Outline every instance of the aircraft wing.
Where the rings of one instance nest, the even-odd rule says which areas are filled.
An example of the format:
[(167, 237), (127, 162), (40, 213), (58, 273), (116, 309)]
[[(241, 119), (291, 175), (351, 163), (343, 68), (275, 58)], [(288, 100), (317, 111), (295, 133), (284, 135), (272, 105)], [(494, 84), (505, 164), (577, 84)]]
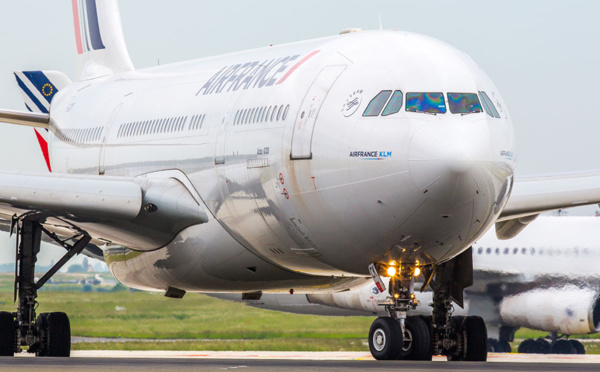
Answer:
[(587, 172), (555, 174), (521, 177), (515, 179), (511, 195), (496, 224), (497, 238), (502, 239), (509, 239), (515, 236), (541, 213), (559, 209), (600, 203), (600, 171)]
[(207, 222), (208, 218), (200, 198), (185, 175), (179, 171), (175, 170), (148, 174), (143, 177), (115, 177), (56, 174), (37, 174), (13, 172), (0, 172), (0, 219), (11, 221), (15, 219), (25, 218), (37, 220), (48, 230), (62, 236), (72, 236), (84, 231), (92, 237), (92, 243), (98, 245), (109, 243), (140, 250), (152, 250), (166, 245), (182, 230), (190, 226)]

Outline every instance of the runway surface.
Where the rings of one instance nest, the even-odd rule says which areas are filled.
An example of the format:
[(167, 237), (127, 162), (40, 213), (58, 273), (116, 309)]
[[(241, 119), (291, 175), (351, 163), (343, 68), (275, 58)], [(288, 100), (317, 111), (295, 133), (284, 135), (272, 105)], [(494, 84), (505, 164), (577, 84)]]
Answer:
[(176, 371), (187, 370), (210, 371), (284, 371), (288, 372), (305, 371), (350, 371), (361, 370), (394, 371), (537, 371), (562, 370), (595, 371), (600, 370), (600, 355), (541, 355), (501, 354), (489, 353), (488, 362), (481, 363), (469, 362), (446, 362), (445, 358), (437, 357), (431, 362), (383, 361), (375, 361), (368, 353), (348, 352), (212, 352), (150, 351), (146, 352), (112, 351), (74, 351), (71, 358), (38, 358), (25, 354), (12, 358), (0, 358), (0, 370), (84, 371), (129, 370), (134, 371), (146, 370)]

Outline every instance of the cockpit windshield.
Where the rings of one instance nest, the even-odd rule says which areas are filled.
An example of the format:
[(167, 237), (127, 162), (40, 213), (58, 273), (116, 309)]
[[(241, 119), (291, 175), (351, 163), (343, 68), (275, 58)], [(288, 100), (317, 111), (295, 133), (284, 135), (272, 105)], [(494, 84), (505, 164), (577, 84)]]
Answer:
[(406, 111), (413, 112), (421, 112), (433, 114), (442, 114), (446, 113), (446, 107), (443, 93), (439, 92), (440, 93), (406, 93)]
[(480, 102), (476, 93), (447, 93), (450, 112), (454, 114), (460, 114), (481, 113), (483, 110)]

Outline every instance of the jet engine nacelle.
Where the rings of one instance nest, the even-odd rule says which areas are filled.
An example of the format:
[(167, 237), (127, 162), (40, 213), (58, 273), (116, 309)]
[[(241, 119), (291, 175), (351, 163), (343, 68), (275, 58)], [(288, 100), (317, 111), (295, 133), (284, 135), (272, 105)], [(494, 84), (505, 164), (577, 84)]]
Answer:
[(522, 326), (534, 329), (565, 334), (581, 334), (592, 333), (600, 331), (600, 299), (597, 292), (592, 290), (573, 287), (545, 289), (534, 290), (507, 297), (500, 303), (500, 315), (504, 324), (514, 326)]

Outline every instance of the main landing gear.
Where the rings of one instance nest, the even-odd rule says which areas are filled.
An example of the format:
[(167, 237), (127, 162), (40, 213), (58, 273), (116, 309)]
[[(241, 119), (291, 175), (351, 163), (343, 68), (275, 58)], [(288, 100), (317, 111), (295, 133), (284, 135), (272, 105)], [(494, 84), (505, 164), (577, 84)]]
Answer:
[[(66, 314), (61, 312), (43, 313), (36, 316), (37, 298), (37, 291), (67, 262), (74, 256), (82, 252), (91, 239), (85, 232), (65, 241), (61, 240), (54, 234), (48, 231), (41, 225), (39, 216), (33, 215), (28, 215), (21, 218), (13, 218), (11, 233), (16, 229), (17, 239), (15, 278), (15, 301), (18, 297), (17, 309), (16, 313), (0, 312), (0, 356), (13, 356), (15, 352), (22, 352), (24, 347), (28, 347), (27, 352), (34, 353), (38, 356), (65, 357), (70, 356), (71, 342), (70, 322)], [(35, 264), (40, 248), (42, 233), (54, 240), (66, 249), (67, 253), (41, 278), (36, 283), (35, 278)], [(72, 245), (66, 242), (73, 239), (77, 241)]]
[[(446, 355), (449, 361), (487, 361), (487, 328), (481, 317), (475, 316), (461, 317), (452, 315), (453, 310), (452, 301), (462, 306), (463, 299), (462, 293), (465, 288), (472, 284), (472, 253), (470, 249), (454, 259), (434, 268), (424, 269), (426, 280), (424, 286), (430, 285), (434, 291), (433, 304), (433, 312), (431, 317), (407, 316), (407, 312), (415, 308), (418, 304), (412, 292), (416, 265), (400, 265), (396, 267), (394, 262), (390, 262), (390, 267), (395, 267), (387, 272), (390, 276), (389, 289), (390, 298), (379, 305), (385, 306), (389, 316), (376, 319), (372, 324), (369, 334), (369, 345), (372, 355), (379, 360), (431, 360), (433, 355)], [(370, 270), (378, 287), (382, 287), (382, 282), (373, 265)]]

